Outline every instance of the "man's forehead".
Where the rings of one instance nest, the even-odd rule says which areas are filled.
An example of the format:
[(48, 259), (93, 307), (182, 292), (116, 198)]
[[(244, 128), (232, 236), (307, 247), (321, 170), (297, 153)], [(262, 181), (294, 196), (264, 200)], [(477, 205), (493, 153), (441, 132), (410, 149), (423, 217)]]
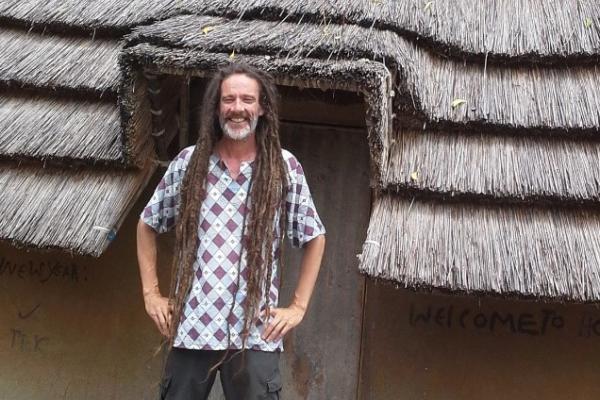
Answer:
[(246, 93), (258, 95), (260, 90), (260, 86), (259, 82), (255, 79), (245, 74), (241, 73), (237, 73), (229, 76), (222, 81), (221, 86), (221, 94), (230, 93), (240, 93), (244, 92)]

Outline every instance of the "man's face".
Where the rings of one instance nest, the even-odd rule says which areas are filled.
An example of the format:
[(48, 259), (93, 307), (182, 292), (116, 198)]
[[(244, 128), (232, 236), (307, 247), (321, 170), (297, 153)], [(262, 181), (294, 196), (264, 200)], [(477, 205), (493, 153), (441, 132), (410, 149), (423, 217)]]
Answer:
[(224, 135), (233, 140), (244, 140), (255, 131), (259, 117), (263, 115), (264, 113), (259, 101), (260, 91), (259, 83), (254, 79), (242, 74), (234, 74), (223, 80), (221, 84), (221, 93), (218, 117)]

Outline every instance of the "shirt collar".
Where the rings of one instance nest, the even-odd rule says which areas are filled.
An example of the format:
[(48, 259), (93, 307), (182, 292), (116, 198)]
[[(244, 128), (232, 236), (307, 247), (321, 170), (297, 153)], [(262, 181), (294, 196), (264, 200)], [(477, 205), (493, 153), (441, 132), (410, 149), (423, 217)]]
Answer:
[[(209, 170), (217, 166), (223, 171), (228, 171), (227, 167), (224, 162), (216, 152), (213, 152), (209, 158)], [(247, 175), (251, 174), (252, 170), (256, 164), (256, 159), (250, 161), (242, 161), (240, 165), (240, 173)]]

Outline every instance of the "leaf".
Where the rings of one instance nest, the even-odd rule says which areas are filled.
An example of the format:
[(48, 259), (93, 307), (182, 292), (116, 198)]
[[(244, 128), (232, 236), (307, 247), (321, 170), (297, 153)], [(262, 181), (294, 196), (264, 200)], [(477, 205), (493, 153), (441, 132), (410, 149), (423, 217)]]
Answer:
[(207, 26), (202, 28), (202, 32), (205, 34), (207, 34), (215, 29), (213, 26)]
[(419, 177), (419, 175), (418, 171), (415, 171), (410, 174), (410, 178), (412, 182), (417, 182)]
[(467, 103), (468, 102), (464, 99), (457, 98), (452, 101), (451, 106), (454, 109), (462, 105)]
[(592, 26), (593, 22), (592, 18), (588, 17), (584, 19), (584, 27), (586, 28), (590, 28)]
[(235, 57), (235, 50), (234, 50), (230, 53), (229, 58), (231, 60), (233, 60)]
[(434, 2), (432, 1), (430, 1), (426, 3), (424, 7), (424, 11), (430, 11), (432, 6)]

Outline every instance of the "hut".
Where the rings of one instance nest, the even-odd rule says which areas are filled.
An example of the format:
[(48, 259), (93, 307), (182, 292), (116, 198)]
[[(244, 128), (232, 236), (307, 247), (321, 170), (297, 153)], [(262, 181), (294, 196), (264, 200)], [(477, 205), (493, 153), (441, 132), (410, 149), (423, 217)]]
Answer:
[[(302, 162), (328, 233), (328, 250), (307, 320), (286, 339), (283, 362), (285, 399), (591, 399), (600, 397), (597, 360), (600, 355), (600, 222), (600, 95), (600, 9), (594, 1), (486, 0), (475, 2), (416, 1), (250, 0), (96, 2), (4, 0), (0, 7), (0, 179), (5, 189), (0, 200), (0, 300), (0, 399), (154, 399), (161, 361), (153, 355), (160, 339), (144, 313), (135, 257), (134, 225), (165, 164), (177, 149), (192, 143), (204, 80), (216, 67), (232, 59), (248, 62), (272, 73), (282, 91), (282, 141)], [(292, 292), (298, 254), (291, 253), (283, 276), (283, 294)], [(166, 266), (173, 238), (161, 240), (161, 260)]]

